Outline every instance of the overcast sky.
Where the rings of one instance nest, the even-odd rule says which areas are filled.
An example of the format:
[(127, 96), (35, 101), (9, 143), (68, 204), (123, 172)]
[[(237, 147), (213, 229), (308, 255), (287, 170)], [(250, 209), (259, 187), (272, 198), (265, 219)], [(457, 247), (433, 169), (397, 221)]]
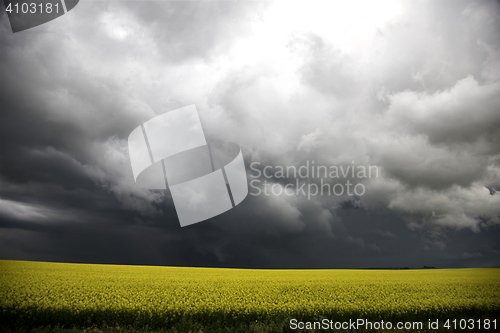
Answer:
[[(81, 1), (71, 12), (51, 22), (13, 34), (3, 9), (0, 16), (0, 259), (101, 263), (262, 268), (451, 267), (500, 266), (500, 6), (498, 1), (340, 1), (336, 2), (302, 1), (263, 2), (207, 1)], [(169, 191), (140, 189), (134, 182), (128, 154), (127, 137), (134, 128), (157, 115), (191, 104), (196, 105), (208, 141), (229, 141), (242, 148), (249, 182), (287, 185), (297, 179), (265, 178), (249, 167), (274, 171), (280, 166), (300, 166), (310, 163), (327, 166), (377, 166), (380, 177), (326, 179), (331, 185), (349, 180), (364, 185), (364, 195), (250, 195), (234, 209), (209, 220), (181, 228)], [(311, 184), (320, 179), (300, 179)]]

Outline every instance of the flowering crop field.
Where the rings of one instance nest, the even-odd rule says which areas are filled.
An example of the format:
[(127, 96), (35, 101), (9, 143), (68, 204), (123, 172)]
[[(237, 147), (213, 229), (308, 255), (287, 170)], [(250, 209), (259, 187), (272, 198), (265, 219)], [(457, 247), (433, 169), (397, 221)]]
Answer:
[(260, 325), (262, 332), (289, 331), (292, 317), (302, 321), (329, 319), (339, 321), (360, 318), (389, 321), (412, 320), (476, 318), (495, 318), (500, 312), (500, 268), (464, 269), (387, 270), (257, 270), (76, 264), (12, 261), (0, 261), (0, 325), (11, 329), (56, 326), (64, 328), (85, 328), (92, 324), (168, 330), (181, 327), (197, 332), (201, 329), (206, 333), (227, 328), (227, 332), (248, 331)]

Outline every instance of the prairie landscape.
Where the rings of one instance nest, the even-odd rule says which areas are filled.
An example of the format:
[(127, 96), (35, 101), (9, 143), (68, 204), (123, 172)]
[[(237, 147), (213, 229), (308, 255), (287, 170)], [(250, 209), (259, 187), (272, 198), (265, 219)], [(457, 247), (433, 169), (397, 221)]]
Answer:
[[(494, 321), (500, 312), (500, 268), (393, 270), (267, 270), (199, 268), (82, 264), (12, 261), (0, 261), (0, 317), (3, 327), (14, 331), (40, 328), (79, 331), (83, 330), (193, 332), (255, 332), (320, 331), (324, 328), (308, 330), (306, 326), (298, 328), (297, 323), (332, 321), (343, 322), (360, 319), (395, 323), (419, 321), (426, 325), (430, 321), (439, 320), (442, 327), (446, 320), (473, 320), (476, 326), (488, 322), (492, 332)], [(336, 331), (330, 327), (324, 331)]]

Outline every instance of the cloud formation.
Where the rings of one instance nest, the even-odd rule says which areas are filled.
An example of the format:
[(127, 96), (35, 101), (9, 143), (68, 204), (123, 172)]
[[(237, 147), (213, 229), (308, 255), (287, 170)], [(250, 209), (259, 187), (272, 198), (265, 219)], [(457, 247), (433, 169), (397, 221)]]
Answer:
[[(500, 261), (498, 234), (500, 227), (500, 71), (500, 6), (494, 1), (426, 2), (331, 2), (197, 2), (82, 2), (70, 13), (48, 24), (12, 35), (5, 13), (0, 18), (0, 74), (1, 78), (0, 169), (1, 226), (0, 255), (6, 258), (99, 262), (252, 267), (332, 267), (498, 265)], [(131, 130), (157, 114), (196, 103), (208, 141), (232, 141), (241, 146), (248, 167), (258, 161), (261, 169), (267, 166), (300, 166), (312, 161), (323, 166), (378, 166), (380, 177), (348, 179), (364, 185), (364, 195), (312, 196), (278, 194), (250, 196), (234, 210), (196, 226), (180, 229), (169, 191), (145, 191), (134, 184), (125, 141)], [(285, 185), (290, 179), (270, 178), (268, 183)], [(84, 237), (99, 251), (85, 250)], [(331, 186), (346, 179), (325, 179)], [(321, 179), (307, 179), (308, 183), (319, 183)]]

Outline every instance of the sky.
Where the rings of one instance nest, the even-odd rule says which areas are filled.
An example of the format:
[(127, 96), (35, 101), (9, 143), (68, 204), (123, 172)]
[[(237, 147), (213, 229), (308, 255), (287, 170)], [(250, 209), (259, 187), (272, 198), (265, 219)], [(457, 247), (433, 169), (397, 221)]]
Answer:
[[(496, 1), (240, 1), (80, 1), (72, 11), (48, 23), (13, 34), (4, 10), (0, 10), (0, 254), (0, 259), (122, 264), (260, 268), (500, 267), (500, 3)], [(135, 184), (126, 143), (131, 131), (157, 115), (195, 104), (208, 142), (235, 142), (242, 150), (250, 192), (243, 202), (220, 216), (182, 228), (169, 190), (146, 190)], [(279, 174), (280, 169), (314, 165), (333, 170), (357, 170), (321, 178)], [(326, 183), (346, 191), (317, 195), (312, 191), (282, 191), (286, 185), (313, 189)], [(358, 185), (356, 193), (347, 193), (347, 182)], [(365, 178), (358, 170), (378, 170)]]

